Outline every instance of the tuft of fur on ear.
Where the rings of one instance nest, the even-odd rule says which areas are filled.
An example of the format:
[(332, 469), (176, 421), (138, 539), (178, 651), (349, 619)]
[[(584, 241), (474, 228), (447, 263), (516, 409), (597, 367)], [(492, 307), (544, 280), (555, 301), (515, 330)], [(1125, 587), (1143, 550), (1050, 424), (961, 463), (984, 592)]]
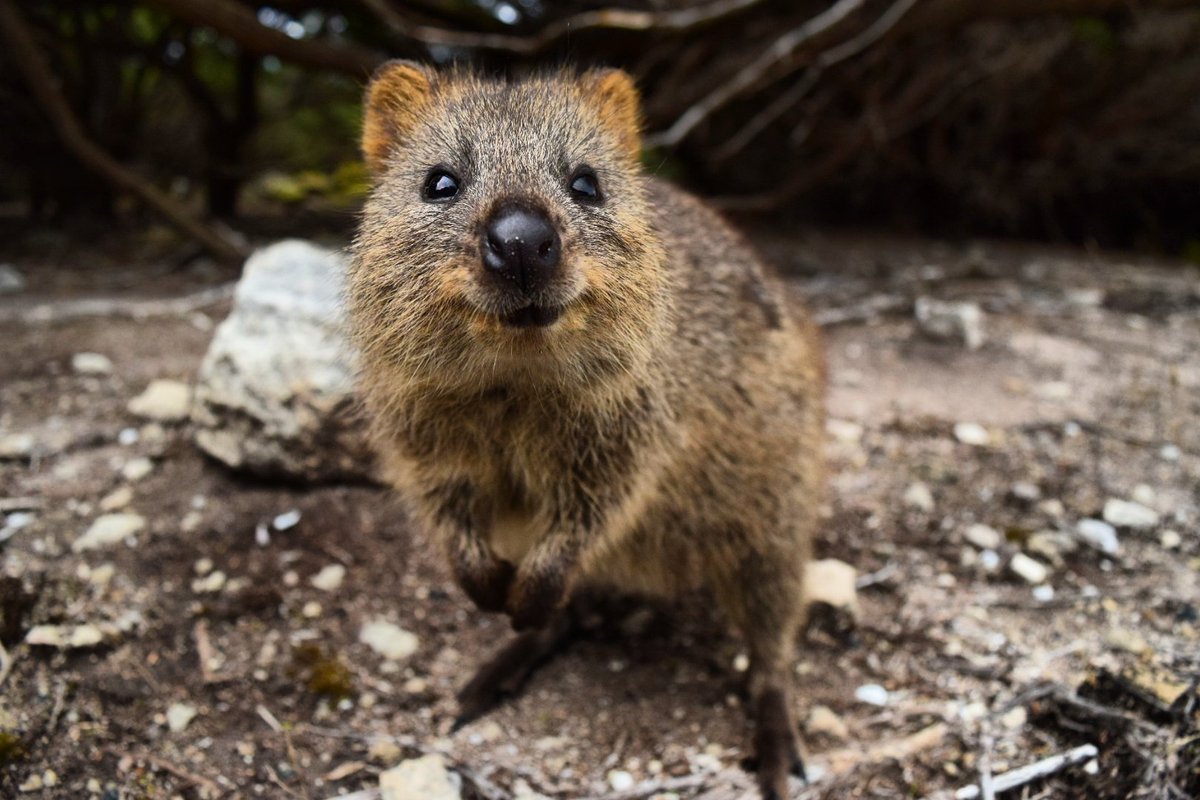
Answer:
[(603, 123), (615, 133), (629, 156), (636, 160), (640, 154), (641, 142), (641, 115), (639, 94), (630, 75), (619, 69), (599, 69), (586, 72), (581, 80), (583, 95), (599, 109)]
[(420, 119), (426, 105), (432, 96), (434, 73), (420, 64), (405, 60), (391, 60), (377, 69), (368, 85), (364, 105), (364, 115), (361, 148), (370, 173), (377, 178), (386, 170), (387, 157), (394, 147), (402, 143)]

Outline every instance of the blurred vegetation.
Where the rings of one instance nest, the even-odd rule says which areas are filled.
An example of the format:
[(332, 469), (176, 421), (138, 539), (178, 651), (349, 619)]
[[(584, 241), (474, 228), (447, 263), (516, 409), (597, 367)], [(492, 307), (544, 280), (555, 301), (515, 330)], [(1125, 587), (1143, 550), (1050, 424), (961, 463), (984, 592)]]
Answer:
[[(457, 60), (512, 73), (547, 64), (613, 64), (635, 72), (646, 95), (647, 167), (713, 196), (727, 208), (819, 222), (869, 222), (947, 235), (1006, 234), (1146, 247), (1200, 260), (1200, 154), (1200, 16), (1195, 3), (1090, 1), (1066, 3), (868, 0), (859, 3), (769, 0), (672, 0), (626, 5), (633, 14), (594, 13), (607, 6), (586, 0), (550, 4), (537, 0), (282, 0), (267, 4), (248, 0), (0, 0), (14, 8), (45, 55), (60, 93), (93, 144), (197, 215), (239, 227), (255, 216), (285, 217), (297, 209), (334, 211), (348, 224), (369, 183), (357, 154), (361, 93), (372, 66), (396, 55), (438, 63)], [(64, 147), (18, 67), (0, 47), (0, 203), (4, 213), (55, 225), (74, 218), (137, 219), (146, 212)], [(771, 45), (844, 7), (853, 11), (771, 62), (758, 64)]]

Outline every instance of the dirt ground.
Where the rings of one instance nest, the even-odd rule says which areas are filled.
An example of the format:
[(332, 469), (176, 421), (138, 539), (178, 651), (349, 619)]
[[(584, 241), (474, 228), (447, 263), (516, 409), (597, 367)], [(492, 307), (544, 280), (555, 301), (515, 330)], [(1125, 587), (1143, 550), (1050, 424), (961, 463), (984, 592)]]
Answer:
[[(734, 798), (753, 785), (741, 769), (750, 730), (741, 702), (740, 643), (697, 597), (669, 609), (634, 608), (596, 628), (539, 671), (521, 694), (489, 717), (451, 734), (456, 691), (479, 661), (509, 635), (505, 621), (473, 610), (388, 492), (371, 486), (269, 484), (231, 473), (199, 455), (184, 424), (145, 423), (125, 407), (153, 378), (191, 379), (226, 306), (138, 319), (111, 313), (16, 323), (13, 315), (45, 302), (51, 310), (84, 297), (174, 296), (230, 280), (215, 267), (104, 269), (77, 256), (13, 260), (30, 281), (25, 292), (0, 296), (0, 437), (28, 434), (33, 446), (1, 457), (0, 640), (6, 649), (0, 699), (0, 795), (7, 797), (376, 797), (379, 773), (405, 758), (440, 751), (472, 798)], [(796, 798), (934, 797), (1087, 743), (1099, 754), (1006, 797), (1200, 797), (1200, 621), (1200, 270), (1141, 257), (995, 243), (953, 244), (808, 233), (758, 238), (826, 325), (831, 377), (831, 491), (817, 555), (853, 564), (860, 577), (858, 621), (819, 609), (802, 640), (794, 685), (812, 782)], [(922, 336), (911, 311), (916, 296), (973, 301), (983, 309), (986, 340), (979, 350)], [(1139, 501), (1156, 519), (1118, 525), (1119, 551), (1106, 553), (1078, 541), (1076, 526), (1115, 499)], [(146, 528), (109, 548), (75, 553), (71, 546), (99, 514), (102, 502), (144, 516)], [(358, 639), (372, 619), (392, 622), (419, 637), (411, 658), (389, 662)], [(114, 365), (108, 374), (79, 374), (70, 363), (78, 352), (103, 353)], [(1020, 553), (1048, 571), (1036, 587), (1009, 564)], [(27, 643), (31, 629), (64, 625), (62, 646)], [(340, 587), (311, 579), (331, 564), (346, 568)], [(275, 531), (270, 521), (296, 509), (298, 525)]]

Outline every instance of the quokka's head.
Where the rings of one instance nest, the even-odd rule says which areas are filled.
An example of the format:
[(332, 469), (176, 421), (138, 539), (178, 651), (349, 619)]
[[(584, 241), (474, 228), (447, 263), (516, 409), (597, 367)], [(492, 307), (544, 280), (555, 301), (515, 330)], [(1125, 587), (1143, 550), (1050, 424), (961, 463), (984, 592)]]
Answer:
[(359, 341), (367, 358), (438, 373), (425, 376), (442, 383), (455, 371), (475, 379), (482, 370), (539, 372), (581, 378), (627, 369), (642, 359), (663, 322), (665, 293), (661, 245), (652, 228), (640, 166), (639, 102), (631, 79), (619, 70), (550, 74), (514, 82), (490, 80), (460, 71), (438, 72), (410, 62), (394, 61), (379, 69), (367, 89), (362, 147), (374, 184), (357, 241), (350, 296)]

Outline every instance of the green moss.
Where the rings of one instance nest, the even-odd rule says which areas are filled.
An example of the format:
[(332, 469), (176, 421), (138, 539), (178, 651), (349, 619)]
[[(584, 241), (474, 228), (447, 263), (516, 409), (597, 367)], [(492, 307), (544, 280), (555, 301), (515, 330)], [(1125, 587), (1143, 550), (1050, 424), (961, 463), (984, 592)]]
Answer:
[(327, 654), (323, 648), (316, 644), (308, 643), (294, 647), (293, 654), (297, 679), (303, 683), (309, 692), (336, 700), (350, 697), (355, 694), (354, 676), (336, 654)]
[(28, 754), (24, 741), (16, 734), (5, 731), (0, 731), (0, 765), (8, 764), (25, 758)]

